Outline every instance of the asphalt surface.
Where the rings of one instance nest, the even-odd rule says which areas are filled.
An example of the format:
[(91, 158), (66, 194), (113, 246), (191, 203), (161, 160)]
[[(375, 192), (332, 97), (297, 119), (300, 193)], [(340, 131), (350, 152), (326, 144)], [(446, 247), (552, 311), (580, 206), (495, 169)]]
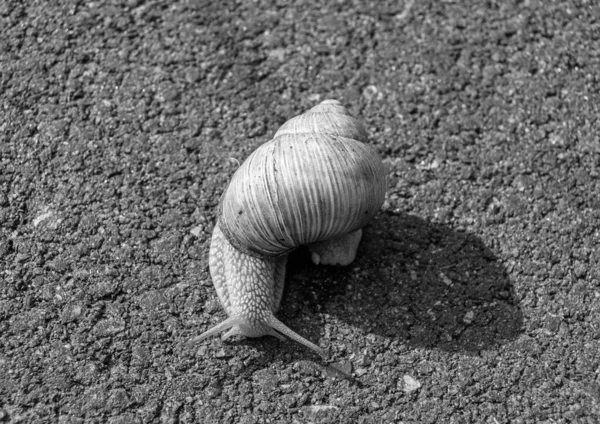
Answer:
[[(600, 423), (600, 70), (600, 7), (596, 1), (399, 1), (255, 2), (124, 1), (96, 2), (0, 0), (0, 423), (126, 423)], [(206, 254), (218, 200), (239, 161), (268, 139), (285, 120), (328, 98), (337, 98), (364, 121), (389, 170), (389, 191), (382, 211), (368, 227), (356, 262), (346, 268), (312, 266), (301, 249), (292, 257), (279, 319), (329, 352), (325, 361), (293, 343), (272, 338), (221, 340), (217, 337), (192, 348), (184, 343), (224, 318), (208, 274)]]

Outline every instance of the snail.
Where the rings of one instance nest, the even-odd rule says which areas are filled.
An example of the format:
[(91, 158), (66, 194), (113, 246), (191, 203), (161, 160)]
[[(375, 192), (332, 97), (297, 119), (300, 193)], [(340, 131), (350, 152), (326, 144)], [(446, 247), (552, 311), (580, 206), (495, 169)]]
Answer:
[(213, 231), (209, 253), (209, 270), (219, 299), (229, 318), (190, 341), (195, 343), (226, 330), (223, 340), (235, 334), (250, 337), (272, 335), (284, 341), (286, 336), (323, 355), (322, 349), (293, 331), (275, 317), (281, 303), (288, 253), (301, 245), (307, 245), (314, 264), (347, 265), (353, 261), (362, 235), (362, 229), (381, 207), (385, 195), (386, 183), (383, 163), (373, 147), (365, 143), (368, 135), (362, 124), (351, 116), (337, 100), (325, 100), (308, 111), (287, 121), (270, 140), (255, 150), (236, 171), (220, 201), (217, 221)]

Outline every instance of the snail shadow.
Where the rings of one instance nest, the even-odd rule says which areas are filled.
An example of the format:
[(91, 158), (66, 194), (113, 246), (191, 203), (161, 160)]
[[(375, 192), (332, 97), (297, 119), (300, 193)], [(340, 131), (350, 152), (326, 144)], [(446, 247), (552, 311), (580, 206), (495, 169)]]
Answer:
[(523, 315), (514, 295), (513, 286), (504, 267), (489, 248), (475, 235), (454, 230), (448, 226), (429, 222), (413, 215), (379, 214), (366, 229), (356, 264), (345, 268), (298, 265), (299, 261), (293, 258), (290, 289), (293, 304), (313, 305), (366, 333), (374, 333), (414, 347), (436, 348), (448, 351), (475, 354), (516, 338), (522, 331)]

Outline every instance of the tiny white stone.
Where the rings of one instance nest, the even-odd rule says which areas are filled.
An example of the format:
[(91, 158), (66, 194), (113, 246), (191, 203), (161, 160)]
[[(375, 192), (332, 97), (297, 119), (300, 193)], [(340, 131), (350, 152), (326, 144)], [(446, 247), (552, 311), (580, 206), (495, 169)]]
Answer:
[(33, 223), (34, 227), (36, 227), (43, 221), (51, 217), (54, 213), (52, 210), (51, 212), (47, 206), (43, 209), (43, 213), (34, 218)]
[(409, 375), (404, 375), (403, 378), (404, 385), (403, 388), (404, 392), (409, 393), (413, 392), (421, 388), (421, 383), (417, 380)]
[(445, 284), (449, 286), (452, 285), (452, 280), (442, 272), (440, 272), (439, 275), (442, 280)]
[(196, 237), (200, 237), (198, 236), (203, 232), (204, 228), (203, 225), (199, 225), (190, 230), (190, 233)]
[(463, 318), (463, 322), (468, 323), (466, 324), (470, 324), (473, 322), (474, 316), (475, 315), (473, 311), (468, 311)]

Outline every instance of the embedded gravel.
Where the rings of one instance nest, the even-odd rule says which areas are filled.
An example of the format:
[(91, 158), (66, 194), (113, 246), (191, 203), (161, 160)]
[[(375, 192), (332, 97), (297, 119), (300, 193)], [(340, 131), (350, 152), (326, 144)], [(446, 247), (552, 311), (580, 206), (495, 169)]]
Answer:
[[(153, 1), (131, 0), (98, 2), (3, 0), (0, 11), (0, 422), (21, 423), (577, 423), (600, 423), (600, 6), (594, 1), (358, 1)], [(207, 249), (219, 197), (239, 162), (271, 136), (284, 121), (329, 97), (338, 99), (363, 120), (389, 171), (389, 189), (382, 210), (367, 228), (356, 262), (347, 268), (313, 267), (302, 249), (292, 255), (280, 319), (328, 351), (325, 361), (295, 344), (268, 337), (223, 342), (217, 337), (192, 348), (184, 343), (224, 318), (207, 272)]]

